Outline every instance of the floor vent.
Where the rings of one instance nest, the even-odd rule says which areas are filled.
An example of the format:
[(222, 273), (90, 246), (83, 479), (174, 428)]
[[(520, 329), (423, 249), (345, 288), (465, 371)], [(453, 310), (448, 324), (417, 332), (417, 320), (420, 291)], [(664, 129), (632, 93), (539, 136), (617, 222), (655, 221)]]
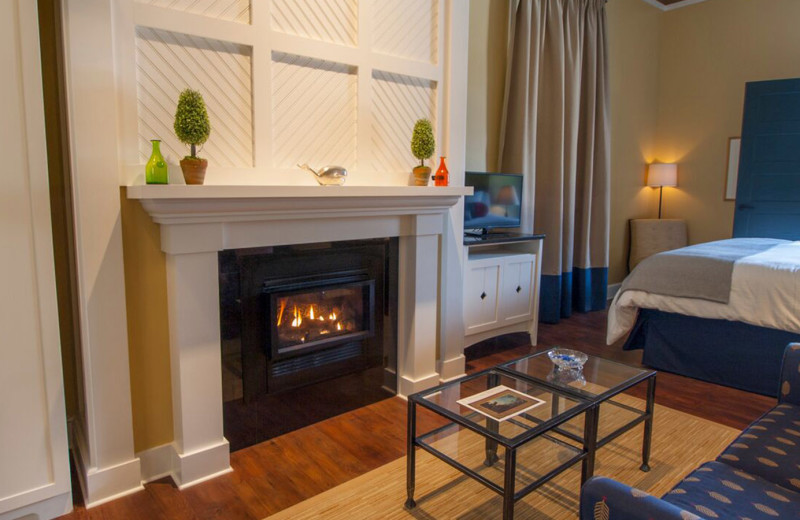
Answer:
[(354, 342), (315, 353), (281, 361), (274, 362), (271, 367), (271, 375), (275, 377), (280, 377), (354, 358), (361, 356), (362, 352), (362, 346), (361, 342)]

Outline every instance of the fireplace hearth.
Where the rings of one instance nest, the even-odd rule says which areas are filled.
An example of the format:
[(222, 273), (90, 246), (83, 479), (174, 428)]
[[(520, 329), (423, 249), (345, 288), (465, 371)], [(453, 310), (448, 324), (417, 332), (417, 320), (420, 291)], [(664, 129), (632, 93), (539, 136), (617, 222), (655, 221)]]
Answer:
[(219, 256), (221, 312), (224, 432), (233, 449), (238, 449), (396, 394), (398, 240), (388, 238), (222, 251)]

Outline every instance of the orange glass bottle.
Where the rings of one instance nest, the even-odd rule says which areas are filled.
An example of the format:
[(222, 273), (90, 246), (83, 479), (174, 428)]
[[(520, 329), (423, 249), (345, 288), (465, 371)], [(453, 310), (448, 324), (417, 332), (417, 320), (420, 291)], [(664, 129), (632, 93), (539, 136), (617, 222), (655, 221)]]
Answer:
[(434, 178), (434, 182), (435, 186), (449, 186), (449, 172), (446, 166), (445, 159), (447, 158), (444, 156), (440, 156), (440, 164), (435, 174)]

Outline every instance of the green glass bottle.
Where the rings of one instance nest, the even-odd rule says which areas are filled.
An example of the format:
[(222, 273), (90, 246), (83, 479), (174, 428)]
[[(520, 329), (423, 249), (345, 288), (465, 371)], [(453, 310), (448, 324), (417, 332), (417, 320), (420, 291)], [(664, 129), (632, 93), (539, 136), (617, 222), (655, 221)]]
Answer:
[(152, 146), (152, 152), (146, 166), (146, 184), (168, 184), (168, 167), (160, 151), (160, 140), (151, 140)]

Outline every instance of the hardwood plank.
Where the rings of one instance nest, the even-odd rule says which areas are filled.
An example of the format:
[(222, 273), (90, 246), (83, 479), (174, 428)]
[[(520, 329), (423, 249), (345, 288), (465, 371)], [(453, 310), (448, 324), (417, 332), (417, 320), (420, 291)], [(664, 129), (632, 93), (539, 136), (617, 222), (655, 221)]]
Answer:
[[(87, 510), (81, 504), (80, 494), (76, 493), (76, 509), (61, 520), (150, 519), (203, 520), (208, 519), (261, 519), (405, 455), (407, 402), (394, 396), (233, 453), (231, 459), (234, 472), (179, 492), (166, 478), (146, 485), (145, 491)], [(566, 346), (632, 365), (641, 366), (642, 351), (622, 351), (621, 344), (605, 346), (606, 312), (577, 314), (557, 325), (540, 324), (539, 345), (535, 347), (528, 344), (524, 335), (511, 335), (467, 348), (467, 370), (472, 373), (524, 355), (557, 345)], [(657, 403), (739, 429), (743, 428), (774, 405), (774, 399), (663, 372), (658, 374)], [(418, 427), (428, 430), (442, 424), (442, 419), (424, 410), (418, 412)], [(645, 389), (643, 385), (630, 390), (632, 395), (643, 398)]]

